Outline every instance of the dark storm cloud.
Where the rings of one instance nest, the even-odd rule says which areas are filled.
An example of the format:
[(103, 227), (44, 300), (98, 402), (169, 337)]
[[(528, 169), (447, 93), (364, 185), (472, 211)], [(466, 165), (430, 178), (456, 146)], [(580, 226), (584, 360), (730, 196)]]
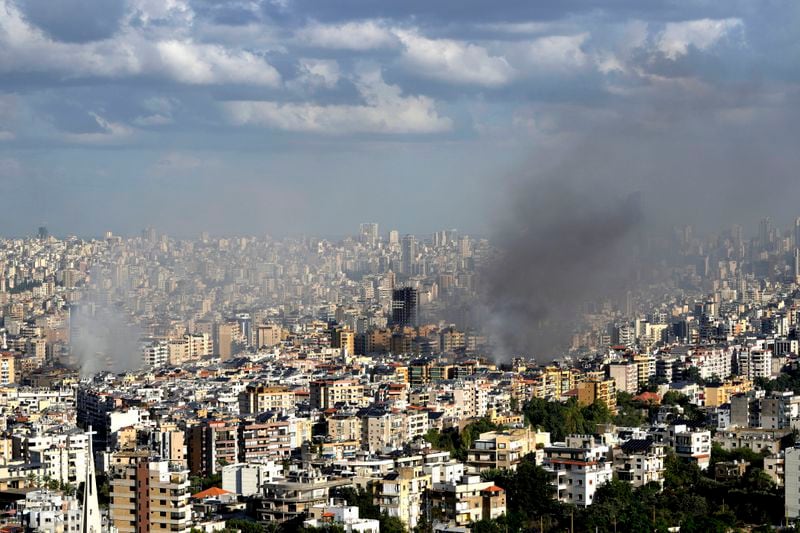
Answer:
[(56, 40), (74, 43), (83, 43), (103, 39), (110, 37), (118, 30), (120, 22), (125, 10), (125, 0), (17, 0), (28, 20), (43, 30)]

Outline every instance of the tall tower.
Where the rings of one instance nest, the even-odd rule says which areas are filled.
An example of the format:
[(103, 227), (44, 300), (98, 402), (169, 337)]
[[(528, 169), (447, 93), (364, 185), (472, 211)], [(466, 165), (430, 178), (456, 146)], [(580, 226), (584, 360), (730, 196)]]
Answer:
[(94, 433), (89, 425), (87, 434), (88, 436), (88, 457), (86, 463), (86, 472), (83, 496), (82, 507), (81, 533), (101, 533), (102, 529), (101, 519), (97, 494), (97, 490), (92, 443), (92, 436)]
[(410, 287), (405, 287), (393, 290), (392, 299), (392, 316), (391, 325), (403, 327), (409, 326), (413, 327), (417, 326), (418, 314), (418, 296), (417, 289)]
[(401, 254), (403, 274), (406, 276), (410, 276), (414, 274), (413, 270), (415, 265), (417, 252), (417, 245), (415, 235), (405, 235), (402, 240)]

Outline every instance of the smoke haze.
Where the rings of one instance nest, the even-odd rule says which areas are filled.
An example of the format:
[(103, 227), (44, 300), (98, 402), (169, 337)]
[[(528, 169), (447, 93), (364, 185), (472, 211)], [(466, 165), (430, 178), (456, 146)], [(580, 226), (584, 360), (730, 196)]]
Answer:
[(511, 199), (491, 236), (499, 252), (485, 272), (485, 301), (488, 308), (490, 325), (498, 357), (505, 359), (518, 355), (533, 356), (542, 360), (553, 359), (556, 351), (564, 347), (583, 304), (623, 289), (630, 278), (635, 230), (641, 226), (643, 216), (638, 195), (625, 195), (581, 188), (577, 180), (552, 176), (543, 181), (526, 178), (513, 184), (510, 191)]
[(79, 367), (81, 375), (90, 375), (103, 371), (109, 371), (117, 373), (141, 368), (142, 362), (139, 327), (130, 320), (124, 311), (111, 306), (98, 304), (90, 297), (88, 301), (84, 301), (78, 309), (71, 314), (71, 354), (73, 362)]

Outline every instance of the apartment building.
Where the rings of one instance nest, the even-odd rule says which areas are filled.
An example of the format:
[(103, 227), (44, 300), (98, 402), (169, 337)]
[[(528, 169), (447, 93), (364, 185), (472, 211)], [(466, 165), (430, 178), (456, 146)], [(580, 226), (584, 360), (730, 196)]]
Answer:
[(162, 531), (189, 533), (192, 527), (192, 511), (189, 503), (190, 493), (189, 471), (176, 464), (150, 458), (148, 451), (142, 452), (118, 452), (111, 455), (109, 472), (110, 476), (110, 498), (109, 513), (111, 522), (119, 533), (145, 533)]
[(482, 433), (473, 443), (472, 448), (468, 450), (466, 464), (480, 471), (499, 468), (514, 470), (525, 455), (534, 451), (538, 444), (549, 445), (549, 434), (533, 431), (529, 428), (521, 428), (502, 431), (494, 431)]
[(329, 380), (318, 380), (312, 381), (309, 385), (309, 400), (312, 408), (323, 410), (339, 405), (362, 406), (369, 403), (364, 397), (364, 387), (357, 380), (347, 379), (333, 379)]
[(240, 414), (245, 415), (253, 415), (269, 411), (283, 412), (295, 409), (295, 393), (284, 386), (268, 386), (253, 384), (249, 384), (239, 395), (239, 406)]
[(565, 442), (552, 445), (544, 448), (543, 468), (551, 474), (552, 483), (556, 490), (555, 496), (559, 501), (580, 506), (587, 506), (592, 504), (597, 488), (612, 479), (612, 463), (606, 459), (610, 450), (607, 445), (597, 444), (592, 436), (580, 435), (568, 436)]
[(594, 378), (583, 382), (578, 385), (578, 400), (581, 405), (590, 405), (598, 401), (606, 405), (610, 411), (616, 413), (616, 385), (613, 379), (602, 380)]
[(654, 442), (652, 439), (632, 439), (623, 443), (613, 451), (613, 470), (619, 479), (630, 483), (637, 488), (651, 483), (656, 483), (663, 487), (664, 479), (664, 468), (665, 446)]
[(433, 483), (428, 492), (430, 514), (436, 522), (435, 527), (440, 528), (442, 524), (451, 527), (466, 527), (475, 522), (482, 520), (492, 520), (504, 515), (506, 511), (506, 497), (505, 490), (497, 486), (491, 481), (483, 481), (479, 475), (463, 475), (456, 480)]

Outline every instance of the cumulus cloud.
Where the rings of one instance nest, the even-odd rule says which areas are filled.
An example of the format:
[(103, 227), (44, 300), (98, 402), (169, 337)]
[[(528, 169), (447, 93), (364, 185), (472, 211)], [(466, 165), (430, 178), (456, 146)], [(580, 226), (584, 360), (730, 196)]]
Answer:
[(725, 37), (731, 34), (733, 30), (743, 28), (743, 21), (738, 18), (712, 19), (702, 19), (667, 23), (664, 29), (657, 38), (657, 49), (669, 59), (674, 60), (689, 53), (690, 48), (695, 48), (701, 51), (706, 51)]
[(412, 72), (442, 81), (490, 86), (506, 85), (514, 76), (515, 72), (505, 57), (490, 54), (486, 48), (475, 44), (446, 39), (431, 39), (423, 37), (414, 31), (396, 30), (396, 34), (404, 46), (402, 58), (404, 62)]
[(63, 79), (82, 77), (117, 78), (143, 76), (161, 76), (176, 82), (190, 84), (216, 84), (233, 83), (272, 86), (280, 84), (280, 74), (263, 58), (247, 50), (231, 49), (215, 44), (197, 43), (189, 39), (150, 40), (131, 27), (109, 39), (83, 43), (62, 42), (54, 40), (38, 28), (28, 23), (14, 4), (8, 0), (0, 0), (0, 64), (0, 72), (31, 72), (53, 74)]
[(556, 35), (543, 37), (536, 39), (525, 46), (525, 61), (536, 67), (542, 67), (550, 69), (567, 69), (581, 67), (587, 64), (587, 56), (582, 47), (589, 36), (588, 32), (572, 35)]
[(304, 89), (313, 89), (318, 88), (333, 89), (338, 83), (341, 76), (341, 71), (338, 61), (331, 59), (321, 59), (303, 58), (298, 61), (298, 76), (289, 83), (293, 88)]
[(169, 40), (157, 43), (156, 47), (158, 51), (160, 61), (165, 71), (171, 78), (184, 83), (193, 84), (238, 83), (271, 86), (277, 86), (280, 82), (280, 76), (276, 69), (254, 54), (241, 50), (235, 51), (226, 49), (217, 45), (199, 44), (188, 41)]
[(399, 87), (387, 84), (378, 71), (364, 72), (355, 82), (363, 103), (355, 105), (324, 105), (313, 103), (281, 103), (269, 101), (237, 101), (225, 103), (225, 107), (233, 124), (265, 126), (286, 131), (326, 134), (380, 133), (387, 134), (435, 133), (449, 130), (452, 126), (450, 119), (439, 115), (432, 99), (424, 96), (405, 96)]
[(349, 50), (367, 50), (392, 46), (397, 43), (397, 39), (393, 32), (380, 21), (373, 20), (348, 22), (341, 24), (329, 24), (313, 23), (299, 30), (297, 34), (300, 41), (316, 47)]

